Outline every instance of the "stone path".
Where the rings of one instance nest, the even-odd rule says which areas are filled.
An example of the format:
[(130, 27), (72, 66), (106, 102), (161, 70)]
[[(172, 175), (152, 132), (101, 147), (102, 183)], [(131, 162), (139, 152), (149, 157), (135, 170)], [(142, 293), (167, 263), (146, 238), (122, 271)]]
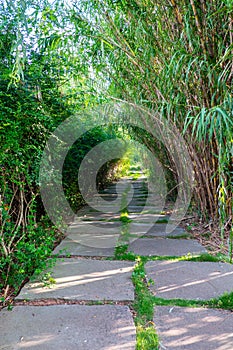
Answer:
[[(120, 212), (108, 213), (95, 210), (87, 206), (83, 208), (68, 230), (66, 238), (56, 248), (53, 253), (58, 256), (55, 266), (48, 271), (50, 284), (39, 280), (29, 282), (24, 286), (16, 299), (16, 305), (10, 313), (5, 309), (0, 312), (0, 349), (65, 350), (132, 350), (136, 348), (136, 329), (133, 316), (132, 303), (136, 296), (131, 278), (135, 262), (115, 260), (114, 255), (115, 247), (120, 244), (128, 244), (127, 249), (137, 255), (147, 256), (149, 261), (145, 265), (147, 277), (155, 282), (149, 287), (152, 295), (165, 299), (183, 299), (206, 300), (233, 291), (233, 266), (225, 263), (180, 261), (169, 258), (187, 255), (197, 255), (207, 252), (202, 246), (179, 227), (169, 233), (165, 232), (169, 216), (160, 214), (157, 203), (148, 191), (143, 179), (133, 181), (134, 195), (128, 205), (128, 218), (123, 224)], [(233, 349), (233, 314), (229, 311), (199, 308), (156, 306), (154, 310), (154, 325), (159, 337), (159, 345), (156, 349), (218, 349), (227, 350)], [(110, 209), (117, 196), (114, 185), (101, 192), (101, 198), (107, 201), (105, 207)], [(127, 188), (129, 180), (124, 179), (117, 185), (119, 198), (127, 198)], [(143, 210), (147, 200), (147, 211)], [(154, 256), (159, 256), (157, 260), (153, 260)]]
[(179, 350), (183, 349), (198, 350), (233, 350), (233, 316), (232, 312), (222, 310), (199, 308), (173, 307), (156, 307), (155, 309), (154, 322), (161, 340), (160, 341), (160, 349), (170, 349)]

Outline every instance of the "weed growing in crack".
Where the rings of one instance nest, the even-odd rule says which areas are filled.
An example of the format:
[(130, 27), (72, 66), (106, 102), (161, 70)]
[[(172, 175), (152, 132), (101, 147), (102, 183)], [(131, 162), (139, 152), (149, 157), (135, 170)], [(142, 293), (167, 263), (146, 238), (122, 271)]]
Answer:
[(148, 282), (146, 282), (146, 275), (144, 267), (145, 260), (139, 257), (138, 256), (132, 277), (132, 280), (135, 287), (135, 301), (133, 307), (136, 313), (135, 321), (137, 333), (137, 343), (136, 350), (154, 350), (158, 349), (159, 344), (158, 340), (158, 336), (155, 329), (153, 321), (154, 307), (154, 298), (148, 288)]

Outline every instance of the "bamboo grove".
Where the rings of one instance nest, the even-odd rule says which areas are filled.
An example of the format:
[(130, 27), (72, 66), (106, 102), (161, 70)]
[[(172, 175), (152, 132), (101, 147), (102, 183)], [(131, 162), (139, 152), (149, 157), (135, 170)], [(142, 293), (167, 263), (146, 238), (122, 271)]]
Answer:
[(108, 77), (111, 83), (108, 93), (120, 98), (147, 106), (160, 113), (160, 117), (173, 121), (185, 138), (195, 171), (195, 199), (204, 220), (211, 221), (221, 227), (222, 233), (232, 227), (233, 145), (232, 83), (233, 73), (233, 2), (225, 0), (205, 1), (184, 0), (158, 1), (145, 0), (127, 1), (108, 1), (81, 1), (82, 6), (74, 11), (73, 20), (75, 24), (86, 36), (86, 43), (91, 49), (93, 65)]

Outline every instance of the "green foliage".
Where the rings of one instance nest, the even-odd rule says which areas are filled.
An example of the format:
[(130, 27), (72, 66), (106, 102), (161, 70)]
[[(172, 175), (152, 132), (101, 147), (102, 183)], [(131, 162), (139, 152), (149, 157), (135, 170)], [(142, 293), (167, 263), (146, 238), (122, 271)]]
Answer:
[(126, 254), (128, 249), (128, 245), (126, 244), (122, 245), (120, 245), (115, 247), (114, 255), (116, 259), (117, 259), (122, 256)]
[(175, 235), (169, 235), (168, 238), (171, 239), (186, 239), (191, 238), (189, 234), (187, 234), (183, 233), (185, 234)]
[[(108, 81), (108, 94), (118, 99), (133, 102), (150, 108), (158, 114), (163, 122), (172, 121), (187, 142), (187, 147), (192, 160), (195, 173), (195, 202), (201, 213), (202, 220), (210, 219), (221, 227), (223, 237), (225, 231), (232, 227), (232, 138), (233, 132), (232, 109), (232, 5), (227, 1), (156, 1), (149, 0), (145, 2), (106, 1), (91, 1), (81, 0), (77, 9), (73, 9), (72, 19), (77, 31), (82, 34), (84, 47), (89, 47), (88, 56), (98, 77), (100, 70), (104, 81)], [(159, 156), (164, 167), (169, 170), (166, 177), (171, 190), (177, 179), (173, 151), (170, 145), (169, 135), (164, 135), (163, 147), (154, 138), (139, 134), (133, 130), (132, 134), (136, 138), (142, 137), (144, 143)], [(145, 119), (145, 124), (149, 121)]]
[(158, 219), (156, 222), (156, 224), (168, 223), (168, 219), (166, 218), (160, 218), (162, 219)]
[[(89, 69), (84, 58), (73, 41), (72, 35), (65, 33), (69, 20), (64, 4), (59, 0), (52, 2), (44, 0), (37, 4), (33, 1), (14, 0), (9, 2), (3, 1), (0, 5), (1, 16), (0, 21), (0, 123), (0, 142), (1, 146), (0, 163), (0, 266), (1, 274), (0, 285), (4, 299), (13, 288), (16, 294), (22, 282), (35, 271), (39, 273), (43, 269), (56, 241), (61, 238), (52, 225), (44, 216), (44, 209), (40, 198), (38, 178), (41, 156), (47, 140), (51, 134), (62, 121), (79, 111), (102, 101), (100, 94), (96, 97), (96, 87), (89, 75)], [(74, 208), (80, 207), (83, 203), (77, 184), (73, 181), (75, 174), (74, 169), (79, 163), (85, 153), (98, 142), (111, 138), (113, 133), (106, 130), (97, 129), (85, 136), (81, 143), (74, 145), (71, 151), (76, 153), (74, 160), (68, 155), (64, 172), (64, 185), (67, 197)], [(98, 187), (103, 185), (115, 163), (105, 164), (98, 176)], [(67, 168), (71, 170), (68, 176)]]
[(135, 321), (137, 333), (137, 350), (142, 349), (147, 350), (158, 349), (158, 339), (153, 322), (154, 306), (154, 299), (148, 288), (148, 286), (145, 280), (146, 276), (144, 266), (145, 263), (139, 256), (132, 275), (133, 284), (134, 282), (136, 298), (133, 306), (136, 313)]
[(203, 253), (197, 256), (187, 255), (178, 259), (181, 261), (182, 260), (189, 261), (206, 262), (228, 262), (229, 258), (228, 260), (227, 256), (219, 255), (212, 255), (208, 253)]
[(129, 219), (128, 214), (128, 210), (126, 209), (127, 210), (123, 210), (121, 213), (120, 217), (120, 221), (124, 224), (126, 224), (132, 222), (132, 219)]
[(143, 328), (142, 326), (137, 326), (136, 329), (137, 332), (136, 337), (136, 349), (139, 350), (158, 350), (159, 348), (159, 342), (158, 337), (152, 324), (150, 327)]
[(169, 306), (190, 307), (202, 307), (217, 308), (229, 310), (233, 310), (233, 293), (227, 293), (227, 292), (220, 296), (221, 297), (211, 299), (206, 301), (206, 300), (191, 300), (185, 299), (187, 300), (181, 299), (165, 299), (157, 297), (154, 297), (154, 305), (163, 306)]
[(230, 310), (233, 310), (233, 293), (227, 293), (227, 292), (218, 298), (212, 299), (209, 302), (205, 303), (209, 306), (207, 307), (218, 308)]
[[(72, 146), (69, 151), (66, 157), (63, 167), (63, 183), (65, 194), (73, 210), (76, 211), (81, 206), (85, 203), (81, 196), (78, 181), (78, 174), (80, 166), (82, 161), (89, 151), (93, 149), (97, 145), (102, 142), (112, 139), (116, 138), (116, 133), (112, 130), (107, 127), (102, 126), (100, 127), (96, 127), (82, 135)], [(118, 164), (118, 160), (112, 160), (107, 162), (99, 169), (96, 180), (96, 185), (98, 190), (103, 189), (106, 184), (116, 176), (114, 170)], [(88, 175), (91, 170), (91, 164), (89, 162), (85, 172), (87, 175), (87, 182), (88, 180)], [(105, 148), (102, 152), (104, 154), (98, 154), (99, 159), (104, 158), (105, 154), (109, 151)], [(90, 192), (86, 194), (91, 197), (92, 193)]]
[[(58, 238), (58, 234), (55, 229), (47, 228), (47, 222), (41, 223), (36, 226), (32, 225), (27, 226), (24, 234), (19, 230), (16, 237), (14, 245), (11, 249), (7, 256), (5, 256), (3, 249), (0, 249), (0, 270), (1, 274), (0, 283), (0, 289), (6, 290), (7, 286), (13, 287), (17, 294), (18, 289), (28, 276), (30, 276), (34, 273), (39, 275), (48, 265), (48, 261), (46, 261), (50, 255)], [(9, 241), (12, 238), (10, 230), (8, 235), (4, 235), (4, 242), (7, 247), (7, 237)], [(50, 259), (50, 264), (53, 262)]]

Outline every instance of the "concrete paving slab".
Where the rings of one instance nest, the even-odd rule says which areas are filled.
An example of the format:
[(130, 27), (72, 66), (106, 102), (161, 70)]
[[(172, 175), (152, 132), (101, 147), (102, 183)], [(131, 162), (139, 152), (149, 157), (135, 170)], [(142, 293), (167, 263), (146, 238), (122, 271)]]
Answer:
[(67, 237), (66, 239), (72, 242), (81, 244), (89, 247), (98, 248), (110, 248), (115, 247), (117, 243), (123, 229), (123, 223), (118, 221), (119, 222), (99, 222), (99, 225), (93, 224), (85, 221), (85, 225), (77, 223), (72, 224), (67, 231)]
[[(145, 224), (149, 224), (149, 225), (157, 223), (157, 221), (164, 220), (168, 220), (169, 218), (170, 217), (166, 215), (154, 214), (143, 214), (139, 213), (135, 214), (129, 213), (128, 217), (131, 221), (133, 223)], [(118, 215), (109, 216), (108, 218), (104, 219), (103, 218), (95, 221), (103, 221), (103, 220), (110, 223), (111, 222), (116, 222), (120, 220), (120, 215), (116, 214)], [(88, 220), (86, 219), (83, 221), (90, 221), (92, 220), (88, 218)]]
[(129, 213), (139, 213), (137, 212), (141, 213), (144, 209), (145, 205), (133, 205), (129, 204), (128, 207), (128, 208)]
[[(131, 243), (135, 240), (148, 233), (153, 225), (153, 223), (149, 224), (132, 223), (128, 223), (127, 226), (122, 224), (122, 222), (114, 222), (104, 223), (107, 225), (99, 226), (89, 225), (86, 221), (86, 225), (78, 225), (77, 230), (74, 224), (73, 228), (69, 229), (66, 240), (66, 244), (68, 244), (73, 250), (74, 245), (68, 242), (78, 243), (82, 245), (91, 247), (96, 248), (112, 248), (116, 246), (122, 234), (126, 232), (130, 234), (126, 234)], [(64, 243), (61, 243), (60, 247), (56, 249), (55, 253), (57, 253), (59, 249), (64, 249)], [(111, 224), (115, 224), (115, 223), (119, 225), (112, 226)], [(109, 228), (108, 224), (111, 226)]]
[(118, 185), (117, 190), (115, 184), (114, 186), (110, 186), (106, 189), (101, 192), (101, 194), (104, 193), (102, 194), (115, 195), (121, 195), (125, 193), (126, 187), (128, 185)]
[(130, 206), (145, 206), (146, 202), (147, 202), (147, 198), (145, 197), (138, 197), (134, 198), (133, 196), (133, 198), (129, 203)]
[(118, 233), (122, 225), (122, 222), (108, 222), (102, 221), (93, 223), (93, 221), (91, 222), (85, 222), (85, 225), (78, 223), (74, 223), (70, 225), (67, 231), (68, 234), (76, 234), (74, 233), (81, 234), (91, 234), (89, 233), (97, 234), (112, 233)]
[[(67, 238), (55, 249), (54, 254), (61, 254), (60, 249), (66, 249), (66, 253), (73, 255), (88, 256), (114, 256), (114, 250), (125, 228), (121, 222), (105, 222), (98, 224), (90, 224), (85, 222), (74, 224), (69, 228)], [(156, 237), (173, 235), (179, 237), (179, 235), (184, 233), (183, 229), (178, 228), (170, 234), (166, 233), (166, 224), (147, 224), (130, 222), (127, 227), (127, 239), (132, 242), (144, 235), (154, 236)], [(149, 244), (149, 245), (151, 249), (151, 244)]]
[(161, 207), (159, 206), (152, 206), (136, 205), (138, 206), (129, 205), (128, 208), (129, 213), (134, 213), (151, 214), (157, 214), (161, 212)]
[(186, 234), (186, 232), (183, 228), (177, 227), (171, 232), (170, 233), (166, 233), (167, 223), (163, 224), (164, 223), (158, 224), (160, 223), (155, 224), (151, 223), (152, 224), (146, 223), (137, 223), (132, 222), (130, 225), (130, 230), (132, 230), (132, 232), (138, 233), (142, 233), (145, 235), (157, 237), (165, 237), (174, 236), (178, 237), (182, 235)]
[(168, 307), (161, 307), (155, 307), (154, 323), (160, 340), (160, 349), (168, 349), (172, 350), (176, 349), (205, 350), (233, 350), (233, 330), (232, 326), (233, 322), (233, 313), (225, 310), (221, 310), (198, 308)]
[(189, 254), (187, 253), (196, 254), (206, 252), (205, 248), (200, 245), (196, 240), (177, 239), (155, 238), (140, 238), (135, 241), (129, 245), (129, 250), (139, 255), (151, 256), (155, 255), (164, 256), (181, 256)]
[(134, 205), (135, 202), (135, 205), (140, 205), (144, 204), (147, 200), (148, 199), (147, 196), (138, 195), (134, 195), (130, 203), (132, 205)]
[(131, 280), (131, 276), (134, 264), (129, 262), (118, 261), (82, 260), (72, 258), (64, 259), (58, 259), (56, 264), (51, 273), (56, 282), (50, 286), (44, 288), (43, 283), (37, 282), (31, 282), (25, 285), (16, 299), (21, 300), (35, 300), (49, 298), (57, 299), (59, 298), (69, 300), (115, 300), (119, 301), (126, 300), (134, 300), (134, 288)]
[[(93, 207), (89, 205), (85, 205), (85, 206), (78, 210), (77, 215), (77, 216), (81, 216), (87, 214), (93, 214), (91, 213), (97, 214), (101, 214), (102, 212), (102, 210), (100, 210), (95, 207)], [(106, 201), (106, 206), (110, 206), (111, 204), (110, 202)], [(103, 201), (105, 205), (104, 199), (103, 197)], [(97, 203), (95, 203), (95, 206), (97, 206)]]
[(139, 238), (146, 234), (151, 228), (154, 224), (152, 222), (151, 224), (147, 223), (146, 224), (142, 223), (136, 223), (132, 222), (128, 224), (128, 230), (130, 234), (135, 236), (135, 237)]
[[(113, 222), (103, 221), (97, 221), (93, 220), (88, 222), (88, 225), (93, 227), (94, 228), (113, 228), (121, 226), (122, 224), (121, 222), (117, 222), (111, 221)], [(82, 220), (78, 218), (75, 218), (73, 222), (70, 226), (71, 229), (76, 228), (81, 230), (85, 229), (84, 225), (85, 227), (87, 224), (87, 222)]]
[(149, 196), (145, 193), (139, 193), (136, 191), (135, 190), (133, 197), (133, 199), (137, 199), (142, 200), (140, 199), (144, 200), (148, 198)]
[(28, 306), (20, 306), (14, 307), (12, 311), (3, 310), (0, 314), (0, 349), (9, 350), (31, 349), (36, 350), (75, 350), (73, 349), (82, 350), (134, 350), (136, 341), (135, 328), (133, 320), (128, 306), (100, 305), (96, 306), (74, 305), (55, 305), (53, 306), (42, 306), (38, 307)]
[(91, 247), (108, 248), (115, 247), (117, 243), (122, 230), (123, 226), (121, 222), (103, 223), (103, 225), (100, 224), (99, 226), (87, 223), (86, 221), (86, 225), (82, 225), (76, 224), (71, 225), (67, 231), (67, 237), (70, 241), (74, 242)]
[(113, 213), (115, 214), (107, 213), (88, 213), (90, 214), (85, 214), (81, 216), (80, 214), (79, 219), (79, 220), (86, 221), (104, 221), (111, 220), (120, 219), (120, 213)]
[(120, 231), (119, 234), (106, 234), (108, 233), (100, 234), (69, 234), (67, 238), (68, 239), (72, 242), (73, 242), (95, 248), (111, 248), (115, 247), (120, 237)]
[(148, 278), (154, 280), (155, 284), (150, 286), (151, 289), (155, 296), (167, 299), (175, 299), (179, 298), (184, 299), (207, 300), (218, 297), (225, 292), (233, 292), (233, 268), (232, 264), (213, 262), (169, 261), (154, 261), (152, 262), (148, 262), (145, 267)]
[[(67, 231), (67, 237), (71, 238), (71, 239), (75, 240), (75, 237), (79, 237), (83, 235), (89, 235), (95, 237), (99, 235), (118, 235), (125, 229), (125, 225), (120, 221), (104, 222), (98, 221), (93, 224), (93, 220), (92, 222), (85, 222), (81, 224), (77, 223), (78, 224), (72, 224)], [(152, 228), (154, 224), (145, 223), (140, 223), (128, 222), (127, 228), (131, 233), (140, 234), (147, 234)]]
[(61, 255), (78, 256), (101, 257), (113, 257), (114, 255), (114, 247), (107, 248), (97, 247), (93, 247), (82, 245), (78, 243), (66, 238), (59, 244), (53, 252), (52, 254), (54, 255), (58, 254)]
[(157, 213), (152, 213), (154, 214), (148, 213), (150, 214), (139, 213), (137, 214), (129, 213), (129, 219), (134, 220), (132, 221), (137, 222), (142, 223), (140, 222), (147, 223), (157, 223), (155, 222), (161, 219), (169, 219), (169, 216), (167, 215), (161, 215), (159, 210), (159, 212)]
[(101, 198), (107, 201), (110, 200), (108, 201), (116, 200), (114, 199), (118, 196), (117, 195), (116, 193), (110, 194), (103, 192), (104, 193), (99, 193), (94, 195), (95, 198)]

